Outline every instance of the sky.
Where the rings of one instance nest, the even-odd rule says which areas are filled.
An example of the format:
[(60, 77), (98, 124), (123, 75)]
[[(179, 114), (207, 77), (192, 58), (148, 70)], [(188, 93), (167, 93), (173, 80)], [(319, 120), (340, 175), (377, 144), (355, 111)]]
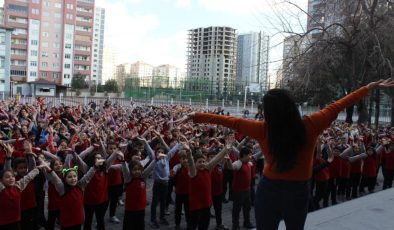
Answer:
[[(270, 43), (270, 75), (276, 74), (283, 52), (281, 44), (285, 35), (281, 31), (286, 30), (281, 25), (284, 20), (288, 20), (287, 24), (299, 33), (303, 30), (302, 25), (306, 25), (306, 16), (301, 9), (306, 10), (308, 0), (292, 0), (290, 1), (300, 7), (300, 9), (284, 0), (96, 0), (96, 6), (104, 7), (106, 11), (105, 37), (104, 46), (117, 50), (119, 63), (130, 63), (141, 60), (153, 65), (170, 64), (185, 68), (186, 62), (187, 30), (200, 27), (219, 26), (227, 26), (237, 29), (237, 33), (245, 33), (253, 31), (263, 31), (272, 36)], [(280, 20), (277, 15), (284, 17)]]

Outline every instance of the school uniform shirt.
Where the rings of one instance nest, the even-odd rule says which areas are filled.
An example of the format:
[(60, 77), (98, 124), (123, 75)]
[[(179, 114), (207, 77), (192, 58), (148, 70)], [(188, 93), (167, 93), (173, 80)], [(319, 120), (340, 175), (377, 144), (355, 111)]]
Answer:
[(60, 204), (60, 226), (63, 228), (70, 227), (83, 224), (84, 222), (84, 210), (83, 193), (80, 187), (76, 186), (74, 186), (62, 196), (61, 195)]
[(212, 206), (212, 195), (211, 178), (209, 170), (206, 169), (202, 170), (197, 170), (197, 175), (189, 180), (189, 210), (192, 211), (209, 208)]
[(175, 193), (178, 195), (187, 195), (189, 192), (189, 184), (190, 178), (188, 174), (188, 169), (185, 167), (183, 167), (179, 164), (175, 166), (173, 170), (176, 174), (175, 179)]
[(379, 161), (377, 156), (376, 155), (374, 156), (369, 156), (365, 159), (364, 160), (362, 175), (365, 177), (376, 177), (377, 175), (377, 170), (379, 165)]
[(339, 156), (334, 156), (334, 158), (332, 162), (330, 163), (328, 167), (329, 171), (330, 178), (339, 178), (339, 177), (341, 173), (341, 160)]
[(383, 162), (384, 160), (384, 166), (383, 164), (384, 169), (389, 170), (394, 170), (394, 151), (393, 151), (386, 153), (383, 149), (381, 156)]
[(61, 197), (60, 195), (57, 191), (54, 185), (50, 182), (48, 182), (48, 211), (59, 211), (60, 209), (60, 203)]
[(96, 205), (104, 203), (108, 201), (108, 175), (104, 172), (100, 170), (96, 170), (94, 175), (93, 177), (87, 186), (84, 192), (84, 203), (88, 205)]
[[(316, 181), (325, 182), (323, 181), (328, 181), (330, 178), (330, 171), (328, 167), (325, 167), (317, 173), (316, 172), (315, 179)], [(325, 161), (324, 159), (323, 159), (314, 159), (314, 166), (320, 165), (326, 162)]]
[[(30, 181), (32, 182), (29, 182), (25, 189), (22, 191), (21, 196), (21, 210), (23, 211), (31, 209), (36, 207), (37, 206), (36, 201), (36, 194), (34, 182)], [(18, 182), (22, 177), (17, 176), (16, 179)]]
[(362, 170), (362, 162), (364, 161), (360, 160), (357, 160), (357, 161), (350, 163), (350, 165), (351, 171), (350, 169), (351, 174), (361, 174)]
[(0, 192), (0, 225), (4, 225), (19, 222), (21, 219), (21, 199), (22, 193), (19, 188), (15, 187), (17, 186), (11, 186), (13, 187), (8, 187), (4, 189), (4, 190)]
[(223, 190), (223, 170), (222, 166), (218, 164), (218, 165), (215, 166), (211, 172), (212, 191), (212, 195), (215, 196), (222, 195), (224, 191)]
[(242, 192), (249, 191), (251, 186), (252, 173), (251, 172), (251, 162), (242, 162), (239, 160), (233, 163), (233, 169), (234, 167), (232, 186), (233, 192)]
[[(111, 168), (108, 171), (108, 186), (114, 186), (123, 185), (123, 177), (122, 172), (123, 171)], [(113, 164), (114, 165), (120, 164), (122, 162), (118, 160), (115, 160)]]
[(350, 177), (351, 168), (349, 167), (351, 167), (349, 161), (346, 159), (341, 159), (340, 162), (341, 160), (341, 165), (340, 178), (345, 178), (349, 179)]
[(127, 185), (125, 191), (126, 195), (125, 204), (125, 210), (130, 212), (137, 211), (145, 210), (147, 203), (146, 184), (143, 178), (133, 178), (131, 182)]

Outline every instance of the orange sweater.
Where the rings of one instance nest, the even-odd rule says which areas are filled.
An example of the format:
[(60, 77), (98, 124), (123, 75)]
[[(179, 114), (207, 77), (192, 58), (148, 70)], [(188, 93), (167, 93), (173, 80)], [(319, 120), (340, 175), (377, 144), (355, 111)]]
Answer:
[(267, 125), (265, 121), (248, 120), (240, 118), (223, 116), (204, 113), (196, 113), (194, 119), (195, 122), (200, 123), (211, 123), (225, 126), (250, 137), (257, 140), (261, 147), (265, 158), (265, 163), (263, 173), (267, 178), (277, 180), (300, 181), (305, 181), (310, 179), (312, 175), (313, 159), (313, 155), (317, 139), (324, 129), (328, 128), (333, 121), (336, 120), (337, 116), (341, 111), (355, 103), (364, 97), (368, 95), (368, 88), (363, 87), (321, 110), (303, 118), (306, 129), (307, 141), (306, 145), (297, 158), (296, 165), (292, 170), (281, 173), (276, 171), (270, 154), (268, 150)]

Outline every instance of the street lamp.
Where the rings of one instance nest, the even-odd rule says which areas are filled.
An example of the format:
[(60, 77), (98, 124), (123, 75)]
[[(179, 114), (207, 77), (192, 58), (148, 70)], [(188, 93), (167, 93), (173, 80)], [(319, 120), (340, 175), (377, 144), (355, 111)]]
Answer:
[(245, 90), (244, 101), (244, 111), (246, 109), (246, 105), (247, 95), (247, 91), (249, 87), (250, 86), (245, 86)]

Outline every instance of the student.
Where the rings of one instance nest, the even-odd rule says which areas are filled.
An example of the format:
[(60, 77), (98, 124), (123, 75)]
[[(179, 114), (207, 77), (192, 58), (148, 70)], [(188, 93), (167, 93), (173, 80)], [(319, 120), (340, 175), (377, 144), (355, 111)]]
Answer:
[(50, 182), (54, 184), (57, 191), (61, 197), (60, 202), (60, 226), (62, 230), (80, 230), (81, 226), (84, 222), (84, 209), (83, 192), (86, 187), (89, 183), (92, 178), (95, 174), (97, 168), (103, 165), (104, 160), (100, 159), (96, 159), (95, 166), (90, 168), (88, 172), (80, 179), (78, 181), (78, 166), (74, 166), (73, 168), (63, 169), (63, 180), (59, 178), (57, 174), (54, 171), (50, 170), (47, 173), (47, 177)]
[(165, 218), (165, 208), (168, 189), (168, 182), (170, 174), (169, 163), (172, 157), (176, 154), (177, 150), (182, 146), (178, 143), (165, 155), (165, 149), (161, 146), (157, 147), (155, 152), (156, 156), (156, 162), (153, 173), (153, 178), (154, 182), (152, 191), (153, 190), (151, 206), (151, 228), (159, 228), (159, 224), (156, 218), (156, 206), (160, 203), (160, 224), (167, 226), (170, 224)]
[(379, 163), (379, 158), (375, 149), (372, 145), (368, 145), (366, 155), (363, 157), (364, 161), (362, 173), (362, 177), (359, 190), (360, 194), (365, 192), (365, 188), (366, 186), (369, 192), (369, 193), (373, 193), (375, 188), (377, 176), (378, 167)]
[(210, 209), (212, 205), (212, 197), (211, 178), (210, 173), (214, 167), (218, 164), (231, 149), (232, 143), (228, 143), (230, 144), (226, 144), (225, 148), (211, 160), (207, 163), (206, 158), (202, 153), (197, 151), (193, 157), (191, 151), (187, 145), (183, 146), (187, 152), (188, 160), (188, 166), (190, 179), (189, 184), (189, 213), (190, 217), (187, 229), (190, 230), (194, 230), (198, 228), (200, 230), (204, 230), (208, 229), (210, 220)]
[[(215, 213), (216, 225), (216, 230), (226, 230), (229, 229), (225, 227), (222, 220), (222, 212), (223, 194), (224, 196), (223, 189), (223, 164), (219, 162), (220, 163), (216, 164), (211, 172), (212, 194), (212, 199)], [(208, 161), (210, 161), (216, 156), (218, 152), (214, 150), (211, 150), (208, 154)], [(225, 160), (224, 164), (227, 164), (227, 168), (231, 168), (231, 159), (228, 157), (224, 157)]]
[[(248, 229), (256, 228), (251, 222), (250, 219), (251, 197), (251, 193), (252, 167), (251, 157), (252, 150), (247, 147), (242, 147), (239, 153), (239, 160), (232, 163), (231, 168), (234, 172), (232, 190), (233, 188), (233, 198), (232, 221), (233, 225), (232, 230), (240, 229), (239, 222), (239, 214), (242, 208), (243, 212), (244, 222), (243, 226)], [(258, 159), (261, 155), (259, 153), (253, 156), (254, 159)]]
[(146, 183), (146, 179), (149, 175), (153, 169), (156, 162), (156, 160), (152, 159), (145, 169), (143, 167), (140, 161), (135, 160), (131, 160), (128, 165), (123, 159), (122, 167), (122, 171), (124, 179), (126, 196), (125, 203), (125, 210), (123, 224), (123, 229), (126, 230), (134, 229), (139, 230), (145, 230), (145, 209), (147, 205)]
[(186, 222), (188, 224), (189, 214), (189, 181), (190, 179), (188, 173), (188, 165), (186, 151), (182, 150), (178, 153), (180, 163), (174, 166), (172, 170), (175, 180), (175, 195), (176, 193), (175, 202), (175, 221), (176, 229), (180, 229), (181, 218), (182, 212), (182, 206), (185, 214)]
[[(29, 230), (29, 229), (34, 230), (38, 229), (37, 209), (36, 192), (34, 181), (30, 181), (26, 186), (26, 188), (22, 191), (21, 196), (21, 228)], [(32, 158), (32, 153), (26, 153), (26, 158), (19, 157), (12, 160), (9, 157), (6, 161), (5, 170), (11, 170), (11, 161), (13, 165), (13, 171), (17, 173), (15, 179), (18, 181), (24, 177), (30, 171), (35, 167), (35, 162), (33, 156)]]
[[(10, 169), (6, 169), (0, 172), (0, 229), (15, 230), (21, 229), (20, 222), (22, 218), (21, 215), (22, 211), (21, 209), (23, 204), (21, 203), (22, 197), (23, 192), (34, 178), (40, 173), (38, 169), (42, 169), (46, 166), (40, 165), (35, 168), (21, 178), (17, 182), (14, 175), (14, 171)], [(11, 161), (12, 152), (12, 148), (8, 148), (6, 157), (7, 161)], [(36, 199), (33, 197), (34, 201)]]

